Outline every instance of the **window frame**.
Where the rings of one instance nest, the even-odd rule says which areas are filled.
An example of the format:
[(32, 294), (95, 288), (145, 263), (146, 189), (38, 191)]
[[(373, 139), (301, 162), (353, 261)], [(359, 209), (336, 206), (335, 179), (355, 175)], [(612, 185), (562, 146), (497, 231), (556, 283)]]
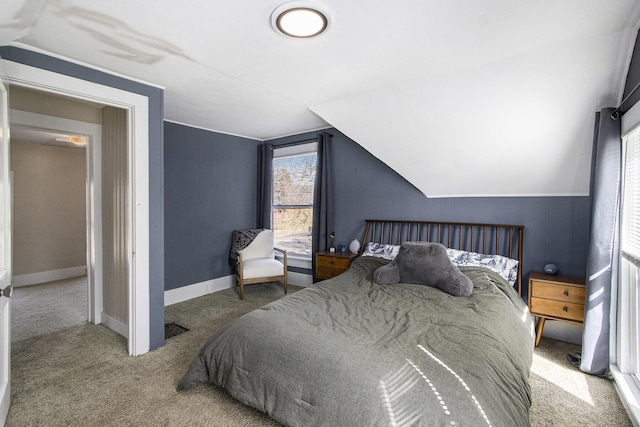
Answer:
[(636, 386), (640, 388), (640, 340), (638, 336), (640, 318), (638, 308), (640, 304), (640, 227), (636, 222), (640, 216), (640, 198), (635, 196), (640, 189), (640, 177), (638, 161), (640, 161), (640, 126), (625, 134), (622, 139), (622, 162), (621, 185), (620, 218), (619, 265), (618, 284), (616, 365), (623, 374), (630, 375)]
[[(273, 226), (275, 238), (275, 230), (274, 213), (275, 209), (311, 208), (313, 218), (313, 204), (314, 196), (313, 194), (310, 205), (275, 205), (273, 194), (275, 191), (275, 181), (274, 179), (276, 170), (275, 165), (275, 161), (290, 158), (300, 157), (313, 154), (317, 156), (317, 139), (313, 141), (289, 144), (284, 144), (283, 146), (273, 145), (273, 157), (272, 162), (274, 162), (272, 173), (272, 182), (274, 183), (272, 187), (271, 212), (271, 222)], [(308, 254), (296, 252), (291, 252), (287, 251), (288, 258), (311, 261), (312, 257), (311, 253)], [(315, 174), (314, 176), (314, 194), (315, 192)], [(312, 222), (312, 231), (313, 229), (313, 220)]]
[[(640, 310), (638, 294), (637, 290), (632, 290), (628, 283), (633, 279), (634, 273), (629, 271), (637, 268), (634, 262), (628, 259), (623, 252), (621, 245), (623, 238), (623, 217), (625, 182), (625, 168), (628, 138), (635, 132), (640, 132), (640, 103), (637, 103), (623, 115), (621, 128), (622, 142), (621, 198), (620, 207), (620, 239), (618, 246), (620, 253), (617, 263), (618, 267), (618, 279), (615, 290), (616, 300), (615, 304), (612, 308), (616, 311), (612, 318), (610, 338), (611, 350), (611, 357), (610, 370), (615, 381), (617, 391), (634, 425), (640, 424), (640, 380), (637, 375), (640, 363), (640, 341), (637, 331), (640, 326)], [(635, 334), (635, 346), (630, 345), (630, 334)]]

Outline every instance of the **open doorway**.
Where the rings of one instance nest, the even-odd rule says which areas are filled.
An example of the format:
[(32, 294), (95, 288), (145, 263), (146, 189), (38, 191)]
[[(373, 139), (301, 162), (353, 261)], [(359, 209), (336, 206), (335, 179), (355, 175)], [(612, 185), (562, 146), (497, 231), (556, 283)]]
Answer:
[[(18, 156), (10, 162), (20, 171), (14, 171), (14, 189), (28, 194), (14, 194), (13, 248), (14, 252), (14, 284), (17, 288), (16, 305), (20, 300), (20, 286), (78, 277), (86, 274), (86, 278), (79, 283), (50, 283), (43, 288), (43, 296), (47, 290), (68, 295), (60, 304), (72, 304), (81, 290), (86, 295), (84, 320), (104, 325), (128, 339), (129, 298), (128, 293), (129, 243), (127, 210), (128, 202), (128, 139), (126, 110), (114, 107), (84, 102), (13, 85), (10, 89), (11, 151)], [(52, 320), (60, 318), (53, 299), (49, 312)], [(40, 178), (35, 190), (26, 181), (34, 175)], [(35, 217), (34, 225), (24, 224), (29, 216)], [(46, 243), (43, 236), (49, 232), (54, 236)], [(85, 288), (71, 293), (70, 288), (77, 288), (83, 284)], [(18, 210), (25, 207), (30, 210), (26, 215)], [(36, 301), (39, 294), (28, 290)], [(57, 226), (53, 231), (48, 228), (53, 222)], [(57, 264), (48, 263), (53, 257)], [(41, 303), (31, 307), (37, 310)], [(74, 311), (78, 310), (78, 304), (74, 304)]]
[(88, 255), (87, 234), (87, 136), (12, 126), (10, 151), (12, 178), (13, 277), (14, 293), (12, 316), (12, 341), (14, 342), (54, 332), (89, 321), (87, 266)]
[[(150, 252), (149, 241), (150, 236), (149, 219), (150, 215), (149, 200), (149, 97), (98, 83), (6, 60), (0, 59), (0, 76), (10, 92), (12, 87), (18, 86), (82, 102), (92, 102), (123, 111), (126, 124), (124, 143), (127, 149), (128, 156), (124, 159), (129, 175), (123, 186), (126, 190), (123, 194), (127, 201), (120, 204), (125, 214), (128, 227), (124, 236), (128, 244), (125, 261), (128, 268), (126, 285), (128, 293), (126, 302), (127, 308), (128, 324), (124, 325), (127, 330), (128, 351), (131, 356), (146, 353), (150, 348), (150, 331), (151, 331), (149, 271)], [(101, 156), (96, 149), (90, 156), (95, 167)], [(0, 177), (0, 185), (9, 181), (9, 177), (4, 175)], [(0, 330), (0, 337), (7, 336), (9, 327)], [(7, 244), (7, 258), (11, 260), (11, 245)], [(3, 168), (8, 169), (8, 154), (3, 160)], [(12, 124), (16, 123), (12, 113), (10, 119)], [(10, 232), (4, 231), (10, 243)], [(6, 205), (10, 207), (10, 201), (6, 201)], [(89, 185), (95, 189), (100, 187)]]

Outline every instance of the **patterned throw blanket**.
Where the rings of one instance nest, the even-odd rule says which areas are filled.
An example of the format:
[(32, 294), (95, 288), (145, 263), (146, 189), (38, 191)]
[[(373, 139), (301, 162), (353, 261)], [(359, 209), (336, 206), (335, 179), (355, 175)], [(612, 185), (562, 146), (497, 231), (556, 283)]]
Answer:
[(234, 264), (238, 257), (238, 252), (242, 250), (250, 244), (255, 238), (259, 233), (266, 229), (262, 228), (260, 229), (254, 229), (234, 230), (232, 234), (232, 240), (231, 247), (229, 255), (230, 259)]

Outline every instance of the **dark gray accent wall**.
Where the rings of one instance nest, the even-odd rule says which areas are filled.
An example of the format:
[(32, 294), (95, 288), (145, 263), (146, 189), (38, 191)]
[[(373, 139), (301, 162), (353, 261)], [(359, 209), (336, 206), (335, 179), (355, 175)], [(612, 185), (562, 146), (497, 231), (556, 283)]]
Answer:
[[(362, 239), (365, 219), (395, 219), (499, 223), (525, 225), (523, 273), (525, 289), (530, 271), (541, 271), (546, 263), (555, 262), (562, 274), (584, 276), (586, 269), (586, 261), (590, 208), (589, 197), (502, 197), (480, 198), (428, 198), (402, 177), (359, 145), (333, 128), (333, 140), (336, 224), (336, 245), (347, 244), (354, 238)], [(278, 144), (313, 138), (316, 133), (305, 134), (269, 141), (269, 143)]]
[(228, 262), (231, 234), (234, 229), (254, 228), (256, 219), (258, 143), (257, 141), (165, 122), (165, 141), (165, 288), (169, 290), (233, 274), (232, 266)]
[(149, 303), (150, 313), (150, 350), (156, 349), (164, 344), (164, 227), (163, 152), (163, 103), (164, 91), (161, 89), (52, 57), (20, 48), (6, 47), (0, 47), (0, 57), (7, 60), (65, 75), (103, 85), (146, 96), (149, 100), (149, 204), (150, 214), (149, 218), (150, 250), (149, 268), (150, 288)]

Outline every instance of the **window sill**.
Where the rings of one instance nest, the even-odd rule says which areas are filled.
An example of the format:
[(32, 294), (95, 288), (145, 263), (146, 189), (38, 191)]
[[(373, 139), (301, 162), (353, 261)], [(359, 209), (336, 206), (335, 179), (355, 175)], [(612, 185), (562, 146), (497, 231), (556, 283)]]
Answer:
[(640, 425), (640, 389), (630, 374), (624, 374), (613, 364), (610, 369), (613, 376), (616, 389), (627, 412), (633, 424), (636, 426)]
[[(293, 267), (311, 270), (312, 266), (312, 260), (310, 256), (292, 255), (287, 255), (287, 264), (289, 267)], [(282, 261), (282, 254), (276, 252), (276, 258)]]

